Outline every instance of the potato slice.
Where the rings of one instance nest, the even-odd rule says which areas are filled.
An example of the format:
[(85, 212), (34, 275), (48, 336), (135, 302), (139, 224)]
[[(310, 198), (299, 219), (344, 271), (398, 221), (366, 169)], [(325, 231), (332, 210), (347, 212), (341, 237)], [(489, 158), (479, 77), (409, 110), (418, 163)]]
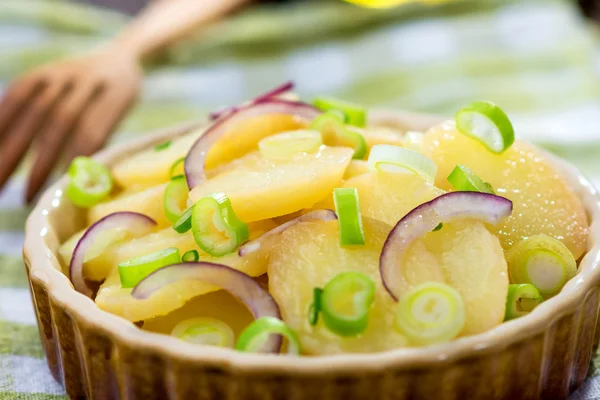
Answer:
[(511, 216), (505, 219), (493, 230), (498, 236), (505, 250), (524, 238), (534, 235), (543, 234), (556, 238), (565, 244), (577, 259), (585, 252), (587, 243), (587, 231), (588, 223), (585, 210), (580, 200), (546, 155), (529, 144), (517, 140), (508, 150), (501, 154), (494, 154), (477, 141), (457, 131), (454, 123), (449, 122), (433, 128), (425, 135), (423, 150), (424, 154), (432, 158), (438, 166), (436, 185), (445, 190), (452, 190), (446, 178), (457, 164), (465, 165), (485, 181), (490, 182), (497, 194), (513, 201), (514, 208)]
[(347, 166), (351, 159), (353, 151), (348, 148), (322, 146), (317, 153), (299, 153), (290, 160), (282, 161), (267, 160), (252, 153), (245, 157), (248, 161), (234, 161), (241, 167), (220, 174), (206, 181), (191, 191), (190, 197), (194, 202), (213, 192), (223, 192), (228, 195), (237, 216), (245, 222), (267, 219), (292, 213), (305, 208), (309, 208), (330, 194), (333, 188), (340, 185)]
[(181, 157), (185, 157), (190, 148), (197, 138), (201, 136), (205, 127), (195, 130), (179, 138), (173, 140), (168, 148), (157, 151), (152, 147), (131, 156), (117, 163), (112, 169), (112, 173), (115, 180), (121, 187), (128, 188), (135, 186), (140, 188), (144, 188), (154, 186), (169, 181), (170, 177), (170, 169), (174, 162)]

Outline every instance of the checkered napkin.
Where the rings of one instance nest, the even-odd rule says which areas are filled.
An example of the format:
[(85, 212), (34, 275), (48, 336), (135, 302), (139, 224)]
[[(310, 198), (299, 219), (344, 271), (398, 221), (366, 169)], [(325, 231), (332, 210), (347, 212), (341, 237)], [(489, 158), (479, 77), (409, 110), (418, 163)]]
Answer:
[[(384, 105), (420, 111), (452, 114), (460, 106), (475, 99), (491, 99), (508, 111), (520, 136), (540, 144), (579, 165), (594, 180), (600, 183), (600, 92), (598, 76), (600, 61), (597, 42), (576, 9), (574, 0), (466, 0), (438, 7), (409, 5), (386, 11), (365, 10), (336, 1), (319, 0), (257, 7), (231, 18), (170, 49), (148, 69), (141, 101), (112, 140), (116, 142), (131, 139), (153, 129), (196, 117), (222, 105), (236, 103), (284, 80), (295, 80), (300, 94), (308, 98), (321, 93), (333, 94), (367, 105)], [(21, 171), (0, 196), (0, 399), (62, 399), (65, 391), (50, 377), (39, 342), (20, 254), (24, 222), (29, 211), (20, 204), (24, 176)], [(4, 0), (0, 2), (0, 92), (16, 74), (44, 62), (76, 54), (108, 38), (128, 20), (118, 13), (59, 0)], [(595, 379), (596, 369), (592, 364), (590, 377), (572, 400), (600, 399), (600, 378)]]

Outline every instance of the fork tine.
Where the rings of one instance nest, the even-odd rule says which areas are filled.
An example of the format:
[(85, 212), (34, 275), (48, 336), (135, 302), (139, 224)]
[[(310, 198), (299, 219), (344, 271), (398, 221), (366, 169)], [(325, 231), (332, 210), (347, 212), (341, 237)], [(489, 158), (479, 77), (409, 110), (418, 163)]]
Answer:
[(22, 113), (5, 135), (5, 139), (0, 147), (0, 159), (2, 162), (0, 165), (0, 187), (1, 189), (18, 165), (31, 143), (36, 131), (49, 111), (60, 95), (63, 89), (63, 85), (59, 84), (53, 84), (43, 89), (40, 94), (28, 103), (27, 110)]
[(68, 161), (79, 155), (89, 156), (101, 148), (105, 143), (111, 133), (134, 102), (136, 98), (134, 92), (125, 96), (120, 95), (120, 93), (106, 90), (100, 96), (89, 108), (77, 123), (73, 133), (73, 139), (68, 154), (69, 154)]
[(8, 88), (6, 92), (0, 101), (0, 139), (10, 126), (10, 122), (18, 118), (18, 112), (23, 109), (27, 101), (34, 96), (38, 91), (42, 89), (42, 82), (31, 78), (23, 78), (12, 83)]
[(27, 185), (25, 198), (28, 204), (33, 200), (47, 179), (60, 156), (61, 152), (66, 140), (71, 132), (78, 116), (84, 114), (86, 109), (93, 103), (95, 97), (100, 94), (101, 88), (92, 84), (87, 83), (83, 83), (67, 94), (53, 110), (47, 118), (45, 123), (46, 128), (41, 131), (36, 141), (35, 145), (37, 152), (34, 164), (30, 170)]

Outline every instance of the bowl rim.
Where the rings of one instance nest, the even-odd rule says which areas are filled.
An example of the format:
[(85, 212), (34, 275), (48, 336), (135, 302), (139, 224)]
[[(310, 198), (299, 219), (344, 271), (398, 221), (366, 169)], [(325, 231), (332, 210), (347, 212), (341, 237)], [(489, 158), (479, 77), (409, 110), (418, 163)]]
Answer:
[[(555, 321), (577, 307), (583, 300), (591, 288), (600, 282), (600, 201), (597, 190), (576, 168), (564, 161), (551, 156), (559, 169), (565, 175), (584, 204), (590, 220), (587, 252), (580, 262), (578, 274), (566, 284), (559, 294), (543, 303), (527, 316), (503, 323), (493, 329), (476, 335), (464, 337), (451, 342), (420, 348), (401, 348), (379, 353), (326, 355), (313, 357), (297, 357), (243, 353), (234, 350), (192, 344), (168, 336), (139, 329), (130, 321), (102, 310), (89, 298), (75, 291), (68, 277), (62, 273), (57, 254), (50, 249), (48, 242), (59, 243), (48, 217), (53, 209), (61, 207), (61, 196), (68, 179), (64, 176), (44, 192), (27, 220), (23, 255), (30, 279), (41, 282), (52, 300), (71, 315), (84, 321), (88, 329), (95, 329), (137, 351), (163, 354), (183, 361), (221, 368), (232, 373), (288, 375), (307, 375), (332, 374), (347, 375), (383, 372), (389, 368), (408, 369), (438, 367), (460, 360), (477, 357), (497, 352), (521, 340), (525, 340), (542, 332)], [(156, 131), (140, 139), (108, 148), (93, 157), (110, 164), (124, 154), (131, 154), (167, 139), (176, 137), (207, 124), (206, 119)], [(441, 118), (398, 111), (378, 110), (370, 114), (369, 123), (380, 125), (395, 125), (410, 129), (425, 129)]]

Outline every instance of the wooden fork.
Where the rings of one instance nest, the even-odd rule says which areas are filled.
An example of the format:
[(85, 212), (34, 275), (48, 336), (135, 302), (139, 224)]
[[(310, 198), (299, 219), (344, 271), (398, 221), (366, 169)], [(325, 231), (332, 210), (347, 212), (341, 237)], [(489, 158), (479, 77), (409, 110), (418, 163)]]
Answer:
[(0, 104), (0, 190), (14, 171), (34, 140), (37, 154), (29, 175), (25, 197), (28, 203), (32, 201), (43, 185), (64, 149), (69, 160), (78, 155), (90, 155), (102, 147), (113, 130), (137, 97), (142, 76), (140, 65), (143, 59), (193, 31), (197, 27), (217, 19), (241, 5), (248, 0), (162, 0), (152, 4), (127, 26), (112, 42), (81, 57), (43, 66), (15, 80), (9, 87)]

